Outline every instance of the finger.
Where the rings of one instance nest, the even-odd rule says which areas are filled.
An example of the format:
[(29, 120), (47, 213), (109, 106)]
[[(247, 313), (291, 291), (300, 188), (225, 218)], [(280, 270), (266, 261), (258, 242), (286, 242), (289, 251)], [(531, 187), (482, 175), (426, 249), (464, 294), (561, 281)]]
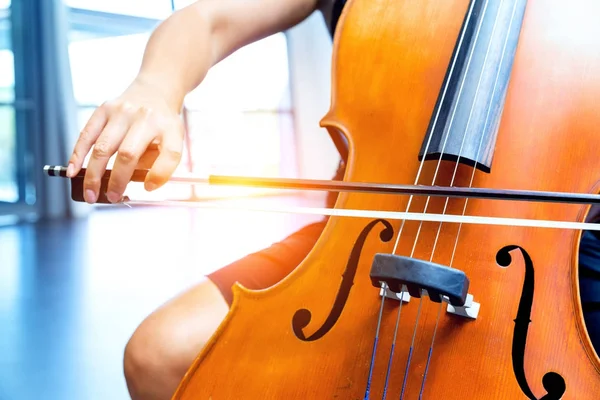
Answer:
[(108, 122), (93, 148), (87, 167), (83, 185), (84, 189), (84, 197), (87, 203), (94, 203), (97, 201), (102, 177), (105, 171), (110, 158), (115, 154), (130, 127), (131, 119), (129, 115), (125, 114), (119, 114)]
[(183, 143), (183, 136), (181, 127), (175, 127), (176, 130), (163, 135), (160, 148), (160, 153), (147, 175), (145, 183), (145, 189), (149, 191), (155, 190), (166, 183), (178, 166), (181, 159)]
[(158, 147), (154, 148), (148, 147), (145, 153), (141, 156), (139, 160), (136, 168), (141, 169), (148, 169), (152, 168), (153, 165), (157, 158), (160, 153)]
[(159, 139), (155, 138), (149, 145), (144, 154), (140, 158), (138, 162), (137, 168), (142, 169), (150, 169), (156, 160), (160, 152), (159, 145)]
[(122, 142), (118, 150), (116, 158), (107, 188), (107, 199), (113, 203), (120, 201), (132, 176), (135, 169), (148, 146), (157, 135), (159, 131), (155, 128), (150, 130), (150, 123), (146, 118), (142, 117), (134, 122)]
[(72, 154), (69, 160), (67, 175), (70, 178), (74, 176), (79, 172), (83, 165), (85, 158), (95, 142), (100, 135), (106, 124), (108, 116), (107, 109), (103, 106), (96, 109), (82, 130), (76, 143)]

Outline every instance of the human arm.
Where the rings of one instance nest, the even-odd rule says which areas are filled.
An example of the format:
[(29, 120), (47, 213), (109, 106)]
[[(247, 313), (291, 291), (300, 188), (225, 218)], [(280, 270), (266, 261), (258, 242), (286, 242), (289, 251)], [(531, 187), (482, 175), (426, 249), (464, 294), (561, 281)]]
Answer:
[(241, 47), (293, 26), (308, 17), (317, 7), (317, 0), (200, 0), (185, 8), (175, 12), (155, 29), (147, 44), (139, 73), (123, 94), (97, 108), (82, 131), (69, 161), (68, 175), (72, 176), (79, 171), (89, 150), (94, 147), (88, 163), (84, 184), (84, 196), (89, 203), (94, 203), (97, 199), (101, 178), (111, 157), (117, 152), (108, 187), (109, 198), (112, 202), (120, 199), (135, 168), (141, 163), (151, 167), (144, 186), (149, 190), (162, 186), (169, 178), (180, 162), (183, 143), (183, 127), (179, 115), (185, 96), (201, 83), (211, 67)]

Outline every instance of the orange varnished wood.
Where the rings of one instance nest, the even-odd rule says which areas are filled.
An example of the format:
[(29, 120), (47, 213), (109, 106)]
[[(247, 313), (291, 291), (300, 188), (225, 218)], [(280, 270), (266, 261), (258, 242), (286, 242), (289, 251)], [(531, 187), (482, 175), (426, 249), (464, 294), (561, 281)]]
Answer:
[[(479, 317), (473, 322), (442, 312), (423, 399), (525, 399), (514, 377), (511, 353), (514, 323), (524, 278), (524, 262), (519, 252), (513, 252), (513, 263), (505, 269), (496, 264), (496, 251), (507, 245), (519, 245), (531, 255), (535, 270), (535, 290), (525, 357), (525, 374), (537, 399), (546, 393), (540, 381), (546, 372), (555, 371), (565, 378), (567, 389), (564, 399), (598, 399), (600, 395), (600, 362), (589, 341), (582, 318), (577, 285), (577, 250), (580, 232), (554, 229), (469, 225), (461, 225), (455, 254), (452, 258), (459, 225), (442, 223), (437, 243), (438, 223), (423, 223), (417, 238), (419, 222), (407, 222), (402, 232), (397, 253), (412, 256), (463, 269), (471, 280), (470, 292), (481, 305)], [(354, 218), (332, 218), (312, 252), (295, 272), (272, 289), (257, 292), (235, 287), (235, 301), (225, 321), (189, 370), (175, 395), (175, 399), (363, 399), (380, 302), (377, 289), (370, 284), (369, 272), (374, 253), (391, 252), (401, 223), (392, 221), (396, 233), (392, 241), (383, 244), (378, 235), (384, 226), (378, 224), (365, 243), (350, 296), (339, 320), (328, 334), (312, 343), (297, 340), (290, 324), (297, 309), (311, 309), (313, 319), (304, 332), (310, 336), (329, 314), (356, 238), (370, 220)], [(351, 152), (345, 180), (413, 184), (419, 165), (417, 156), (469, 1), (465, 0), (351, 0), (346, 7), (334, 43), (332, 107), (321, 123), (329, 129), (342, 131), (349, 139)], [(600, 116), (597, 100), (600, 95), (600, 3), (595, 0), (529, 1), (499, 132), (491, 174), (475, 173), (474, 187), (586, 192), (597, 190), (600, 165), (597, 148)], [(471, 215), (582, 221), (588, 208), (582, 206), (479, 200), (469, 200), (466, 210)], [(417, 399), (439, 306), (425, 299), (418, 328), (405, 399)], [(388, 398), (398, 398), (419, 301), (413, 298), (402, 310)], [(381, 398), (398, 303), (386, 301), (370, 398)], [(336, 206), (355, 209), (406, 210), (408, 198), (355, 193), (341, 195)], [(455, 164), (442, 162), (435, 184), (450, 185)], [(472, 169), (461, 165), (453, 184), (468, 187)], [(418, 183), (431, 185), (437, 162), (427, 162)], [(446, 213), (462, 214), (464, 200), (449, 200)], [(430, 199), (426, 212), (442, 212), (445, 199)], [(410, 211), (423, 211), (426, 199), (414, 198)]]

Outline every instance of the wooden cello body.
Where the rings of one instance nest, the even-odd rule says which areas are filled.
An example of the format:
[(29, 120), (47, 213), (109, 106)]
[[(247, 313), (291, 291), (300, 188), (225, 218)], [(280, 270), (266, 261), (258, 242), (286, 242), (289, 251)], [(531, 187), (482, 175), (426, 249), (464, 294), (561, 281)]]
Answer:
[[(578, 248), (581, 232), (565, 229), (369, 219), (332, 217), (316, 246), (296, 271), (275, 287), (259, 292), (235, 286), (235, 299), (228, 316), (186, 374), (175, 395), (174, 399), (379, 399), (383, 397), (411, 399), (600, 399), (600, 361), (586, 333), (578, 290)], [(331, 109), (321, 123), (334, 134), (341, 132), (350, 144), (345, 181), (564, 191), (585, 193), (598, 191), (600, 124), (600, 2), (593, 0), (483, 1), (455, 0), (349, 0), (342, 15), (334, 42)], [(400, 301), (386, 300), (381, 310), (380, 290), (370, 279), (375, 255), (392, 253), (448, 266), (464, 272), (469, 280), (468, 292), (479, 305), (477, 318), (465, 318), (446, 311), (428, 297), (413, 297), (402, 305), (395, 343), (394, 338)], [(581, 205), (473, 199), (428, 198), (361, 193), (341, 193), (335, 208), (437, 213), (550, 220), (583, 221), (589, 208)], [(487, 132), (473, 158), (483, 163), (477, 168), (446, 155), (439, 161), (434, 150), (426, 161), (419, 157), (436, 122), (437, 113), (441, 132)], [(467, 75), (486, 63), (485, 56), (470, 55), (468, 48), (508, 27), (518, 34), (499, 36), (505, 42), (490, 43), (488, 47), (504, 51), (481, 75)], [(476, 17), (492, 10), (511, 18), (477, 26)], [(488, 107), (465, 106), (468, 98), (487, 103)], [(447, 149), (456, 144), (456, 133), (446, 143)], [(480, 90), (468, 92), (473, 82), (480, 83)], [(517, 43), (513, 54), (508, 49), (513, 38)], [(379, 333), (375, 342), (380, 310), (382, 314)], [(498, 8), (511, 6), (511, 15)], [(468, 37), (459, 49), (459, 37)], [(477, 121), (488, 124), (470, 128)]]

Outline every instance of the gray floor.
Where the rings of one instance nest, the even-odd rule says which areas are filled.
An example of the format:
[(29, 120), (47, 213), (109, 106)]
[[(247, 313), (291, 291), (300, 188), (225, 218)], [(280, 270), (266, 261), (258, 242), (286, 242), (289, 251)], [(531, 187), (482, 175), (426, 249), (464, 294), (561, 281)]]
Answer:
[[(184, 209), (115, 209), (96, 212), (87, 219), (57, 221), (0, 228), (0, 400), (38, 399), (51, 400), (120, 400), (129, 398), (122, 373), (122, 353), (129, 336), (146, 315), (169, 298), (195, 282), (203, 275), (241, 256), (269, 245), (318, 217), (250, 212), (215, 212)], [(282, 202), (276, 198), (268, 201)]]

